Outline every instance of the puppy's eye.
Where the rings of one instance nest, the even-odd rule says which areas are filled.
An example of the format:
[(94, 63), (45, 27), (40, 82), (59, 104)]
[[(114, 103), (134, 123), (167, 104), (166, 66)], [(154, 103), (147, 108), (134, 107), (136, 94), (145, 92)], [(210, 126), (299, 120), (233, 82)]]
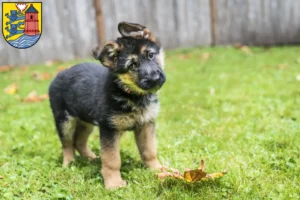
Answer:
[(151, 61), (154, 57), (154, 53), (148, 53), (148, 57)]

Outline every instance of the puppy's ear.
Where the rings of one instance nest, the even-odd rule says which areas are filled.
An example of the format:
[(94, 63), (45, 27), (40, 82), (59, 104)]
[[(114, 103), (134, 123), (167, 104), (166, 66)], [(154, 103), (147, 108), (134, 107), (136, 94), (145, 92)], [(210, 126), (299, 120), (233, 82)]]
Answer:
[(148, 28), (142, 25), (133, 23), (124, 22), (120, 22), (118, 26), (118, 29), (121, 35), (125, 37), (132, 37), (140, 39), (148, 39), (151, 41), (155, 42), (155, 38), (154, 36)]
[(117, 60), (117, 58), (119, 50), (119, 46), (116, 42), (112, 41), (107, 41), (103, 46), (99, 46), (92, 50), (92, 54), (95, 59), (98, 60), (105, 66), (112, 69), (115, 68)]

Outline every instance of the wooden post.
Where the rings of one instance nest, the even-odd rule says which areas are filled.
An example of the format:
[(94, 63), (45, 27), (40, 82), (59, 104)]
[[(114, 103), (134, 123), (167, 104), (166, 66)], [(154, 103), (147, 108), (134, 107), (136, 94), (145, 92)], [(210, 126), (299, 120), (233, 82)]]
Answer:
[(96, 19), (96, 26), (97, 34), (98, 44), (102, 44), (105, 40), (105, 33), (103, 17), (102, 6), (102, 0), (94, 0), (94, 4)]
[(210, 0), (210, 9), (211, 25), (211, 32), (212, 44), (210, 45), (215, 46), (217, 43), (217, 35), (216, 31), (217, 27), (216, 21), (217, 16), (215, 15), (217, 15), (216, 4), (216, 0)]

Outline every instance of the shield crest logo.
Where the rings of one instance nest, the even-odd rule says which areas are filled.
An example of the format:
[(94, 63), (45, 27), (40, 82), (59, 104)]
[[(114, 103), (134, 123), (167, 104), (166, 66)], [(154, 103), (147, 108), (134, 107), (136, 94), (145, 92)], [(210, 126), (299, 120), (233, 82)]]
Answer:
[(29, 48), (36, 44), (41, 36), (42, 30), (42, 2), (2, 2), (2, 32), (5, 40), (12, 46), (19, 49), (24, 49)]

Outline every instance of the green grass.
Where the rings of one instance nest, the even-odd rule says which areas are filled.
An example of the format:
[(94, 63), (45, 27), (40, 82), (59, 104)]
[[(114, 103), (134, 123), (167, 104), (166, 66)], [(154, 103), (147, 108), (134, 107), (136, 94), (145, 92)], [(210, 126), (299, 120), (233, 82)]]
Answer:
[[(0, 176), (0, 199), (162, 199), (298, 199), (300, 194), (300, 81), (295, 80), (300, 71), (300, 47), (251, 48), (250, 54), (231, 47), (217, 47), (167, 51), (166, 60), (167, 83), (160, 92), (161, 111), (157, 121), (157, 134), (159, 158), (164, 165), (180, 169), (182, 171), (186, 168), (197, 168), (201, 159), (205, 159), (207, 172), (215, 172), (228, 169), (229, 173), (220, 180), (190, 184), (177, 180), (159, 181), (153, 173), (142, 165), (134, 141), (133, 134), (129, 132), (123, 136), (121, 144), (122, 176), (128, 183), (128, 187), (113, 191), (104, 190), (103, 180), (99, 172), (101, 165), (99, 160), (91, 162), (78, 157), (72, 167), (65, 169), (61, 168), (62, 159), (60, 143), (56, 134), (48, 101), (37, 103), (22, 103), (18, 98), (24, 98), (31, 90), (36, 90), (40, 94), (46, 93), (50, 81), (38, 81), (31, 78), (31, 73), (46, 71), (54, 73), (61, 64), (50, 66), (40, 65), (32, 66), (27, 70), (14, 69), (10, 72), (0, 73)], [(20, 87), (17, 95), (3, 94), (3, 88), (15, 81)], [(96, 129), (89, 142), (91, 148), (98, 154), (100, 149), (98, 131)], [(210, 58), (206, 60), (200, 57), (204, 53), (210, 53)]]

